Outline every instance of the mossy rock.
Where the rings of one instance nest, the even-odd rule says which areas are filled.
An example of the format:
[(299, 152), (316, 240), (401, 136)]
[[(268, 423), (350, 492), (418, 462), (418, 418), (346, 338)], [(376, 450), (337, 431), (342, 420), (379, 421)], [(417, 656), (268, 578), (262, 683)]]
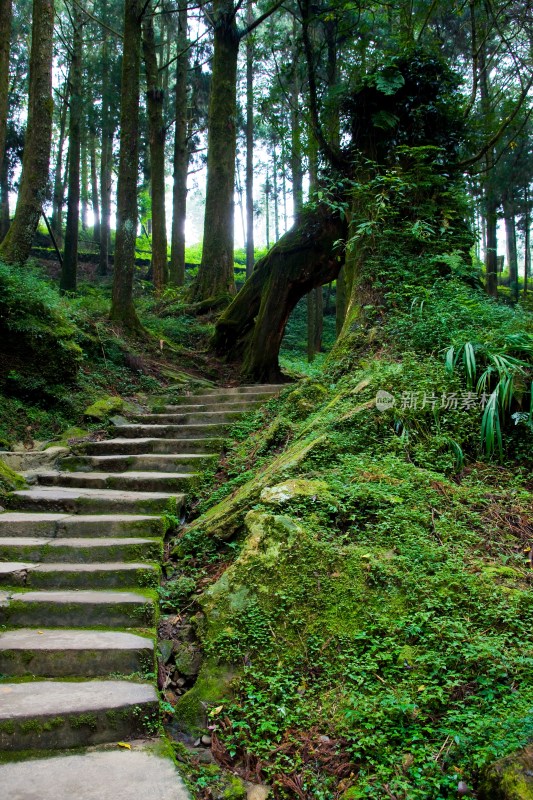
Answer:
[(270, 487), (265, 488), (261, 493), (260, 498), (261, 502), (271, 505), (280, 505), (292, 501), (320, 499), (328, 498), (332, 501), (333, 499), (328, 489), (327, 483), (320, 480), (291, 479), (280, 484)]
[(180, 697), (176, 705), (174, 718), (181, 730), (190, 735), (195, 736), (207, 728), (208, 720), (207, 714), (209, 706), (214, 706), (231, 699), (232, 695), (231, 685), (236, 675), (233, 669), (229, 665), (219, 664), (206, 660), (202, 666), (196, 682), (190, 690)]
[(479, 800), (533, 800), (533, 744), (522, 750), (495, 762), (485, 769), (480, 785), (478, 794)]
[(84, 411), (84, 416), (92, 420), (100, 421), (104, 421), (114, 414), (115, 414), (123, 410), (124, 404), (122, 398), (115, 396), (109, 396), (102, 398), (91, 405)]
[(70, 427), (62, 433), (60, 438), (50, 442), (45, 447), (46, 450), (52, 447), (69, 447), (73, 440), (82, 439), (90, 435), (89, 431), (85, 429), (77, 427)]
[(286, 400), (286, 407), (288, 415), (295, 420), (302, 420), (318, 409), (316, 408), (328, 398), (328, 391), (322, 384), (309, 382), (303, 384), (289, 394)]
[(26, 485), (24, 478), (9, 467), (0, 459), (0, 494), (3, 492), (7, 492), (19, 489), (23, 489)]

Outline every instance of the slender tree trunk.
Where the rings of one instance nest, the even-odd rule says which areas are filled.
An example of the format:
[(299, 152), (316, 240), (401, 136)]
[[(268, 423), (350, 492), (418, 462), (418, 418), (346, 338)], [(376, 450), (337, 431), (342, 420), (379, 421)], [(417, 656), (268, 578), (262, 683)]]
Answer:
[(531, 260), (530, 224), (530, 217), (529, 194), (527, 185), (524, 192), (525, 198), (525, 213), (524, 226), (525, 230), (524, 241), (524, 282), (523, 291), (525, 297), (528, 291), (528, 279), (530, 274)]
[(504, 203), (504, 213), (507, 247), (507, 255), (509, 267), (510, 289), (510, 296), (513, 301), (518, 301), (518, 263), (517, 252), (516, 229), (514, 210), (511, 204)]
[[(255, 258), (254, 231), (254, 205), (253, 200), (254, 168), (254, 99), (253, 70), (254, 50), (253, 39), (250, 35), (246, 40), (246, 277), (249, 278), (253, 271)], [(253, 17), (252, 3), (249, 3), (247, 9), (247, 23), (251, 24)]]
[(183, 286), (185, 282), (185, 232), (187, 193), (187, 179), (189, 160), (188, 133), (188, 79), (189, 57), (187, 47), (188, 37), (187, 24), (187, 0), (180, 0), (178, 19), (178, 37), (177, 46), (180, 53), (176, 66), (175, 109), (175, 131), (173, 167), (174, 171), (173, 182), (173, 208), (170, 271), (170, 284), (176, 286)]
[(0, 258), (9, 263), (25, 262), (28, 257), (42, 211), (42, 205), (46, 197), (51, 143), (53, 110), (52, 87), (53, 32), (54, 14), (54, 0), (34, 0), (32, 18), (32, 39), (30, 59), (30, 71), (27, 126), (21, 178), (18, 195), (15, 216), (8, 232), (0, 248)]
[(93, 238), (95, 242), (100, 242), (100, 210), (99, 203), (98, 180), (97, 158), (96, 147), (96, 135), (93, 129), (90, 136), (90, 161), (91, 183), (91, 202), (94, 221), (93, 232)]
[(2, 167), (4, 158), (6, 143), (7, 121), (9, 106), (9, 66), (10, 50), (12, 15), (12, 0), (0, 0), (0, 31), (2, 31), (2, 35), (0, 39), (0, 175), (2, 172)]
[(66, 82), (64, 86), (62, 103), (59, 122), (59, 135), (58, 146), (55, 165), (53, 195), (53, 200), (51, 224), (55, 236), (58, 241), (62, 241), (62, 219), (64, 200), (63, 157), (66, 134), (67, 116), (69, 104), (70, 80), (70, 66)]
[(293, 72), (291, 86), (291, 164), (293, 195), (293, 215), (295, 224), (299, 221), (303, 206), (303, 173), (302, 162), (301, 129), (299, 105), (299, 97), (298, 60), (294, 53), (293, 68)]
[(274, 141), (272, 149), (272, 186), (274, 210), (274, 237), (276, 242), (280, 239), (279, 225), (279, 214), (278, 191), (278, 175), (277, 177), (278, 168), (276, 146), (276, 142)]
[(167, 237), (166, 228), (165, 189), (165, 144), (166, 130), (163, 119), (164, 96), (159, 77), (153, 20), (150, 15), (143, 22), (143, 48), (147, 85), (147, 98), (151, 176), (152, 228), (152, 272), (156, 296), (160, 296), (168, 281)]
[(81, 177), (80, 188), (81, 210), (81, 220), (82, 230), (86, 231), (88, 228), (89, 188), (88, 150), (87, 145), (87, 135), (86, 120), (81, 126)]
[(266, 172), (265, 195), (265, 212), (266, 242), (266, 246), (268, 250), (270, 247), (270, 181), (269, 176), (268, 165), (267, 163)]
[(3, 241), (8, 231), (10, 223), (9, 195), (9, 167), (7, 159), (5, 157), (2, 164), (2, 170), (0, 174), (0, 243)]
[(339, 273), (336, 283), (336, 335), (339, 336), (342, 330), (346, 316), (347, 304), (346, 279), (344, 265)]
[(287, 223), (288, 219), (287, 206), (287, 188), (286, 171), (287, 157), (285, 145), (285, 137), (281, 136), (281, 154), (282, 176), (282, 195), (283, 199), (284, 233), (287, 232)]
[(234, 199), (237, 107), (236, 98), (237, 65), (240, 40), (235, 20), (235, 11), (232, 0), (213, 0), (214, 32), (214, 50), (208, 120), (207, 182), (202, 259), (197, 278), (192, 290), (192, 300), (202, 301), (225, 294), (235, 295), (234, 266)]
[[(485, 160), (484, 211), (486, 227), (486, 241), (485, 260), (487, 288), (488, 295), (497, 296), (498, 292), (497, 259), (497, 212), (499, 203), (496, 193), (493, 179), (494, 157), (494, 152), (492, 148), (486, 153)], [(491, 114), (490, 91), (490, 83), (486, 59), (485, 38), (479, 50), (479, 75), (480, 99), (483, 116), (489, 121)]]
[(125, 0), (124, 23), (124, 44), (122, 66), (120, 128), (120, 150), (117, 201), (117, 220), (115, 264), (110, 318), (133, 331), (141, 329), (133, 301), (133, 285), (135, 266), (135, 252), (137, 228), (137, 182), (139, 155), (139, 137), (138, 128), (139, 116), (142, 7), (142, 0)]
[(80, 167), (82, 128), (82, 27), (83, 18), (82, 12), (78, 6), (74, 5), (72, 11), (72, 20), (74, 28), (70, 77), (69, 155), (68, 154), (69, 178), (65, 239), (63, 261), (60, 282), (60, 288), (62, 292), (75, 292), (77, 287), (78, 244), (79, 231), (80, 191)]
[(315, 356), (315, 339), (316, 317), (316, 309), (314, 289), (313, 288), (306, 298), (307, 302), (307, 357), (308, 363), (313, 363)]
[[(113, 117), (111, 109), (111, 88), (109, 40), (109, 33), (103, 28), (102, 63), (102, 132), (100, 170), (100, 183), (101, 209), (99, 238), (100, 246), (98, 273), (101, 277), (107, 275), (109, 268), (110, 233), (112, 177), (113, 147), (114, 132), (113, 127)], [(105, 19), (107, 13), (107, 0), (102, 3), (102, 14)]]

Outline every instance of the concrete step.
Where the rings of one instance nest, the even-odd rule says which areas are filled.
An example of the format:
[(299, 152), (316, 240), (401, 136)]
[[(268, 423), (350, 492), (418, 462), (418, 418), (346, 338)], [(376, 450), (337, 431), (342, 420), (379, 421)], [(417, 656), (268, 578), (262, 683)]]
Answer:
[(49, 539), (42, 537), (0, 537), (0, 562), (13, 561), (51, 563), (77, 563), (145, 561), (158, 562), (162, 559), (163, 551), (162, 539), (131, 538), (121, 537), (116, 539), (110, 538), (71, 538)]
[(154, 626), (156, 619), (156, 607), (152, 597), (147, 593), (132, 591), (63, 590), (59, 591), (38, 591), (0, 592), (0, 624), (12, 627), (56, 627), (60, 628), (81, 627), (103, 627), (107, 628), (122, 627), (142, 628)]
[(112, 512), (153, 515), (168, 511), (176, 515), (184, 504), (185, 495), (176, 493), (133, 492), (103, 489), (47, 487), (40, 486), (25, 490), (19, 490), (9, 495), (8, 503), (11, 509), (17, 510), (53, 512), (61, 511), (73, 514), (95, 514)]
[(0, 765), (0, 780), (5, 800), (190, 800), (190, 796), (172, 760), (148, 749), (141, 749), (138, 743), (132, 743), (132, 750), (120, 749), (102, 751), (96, 750), (81, 754), (51, 757)]
[(74, 446), (73, 451), (80, 454), (95, 455), (118, 455), (125, 456), (129, 455), (164, 454), (180, 455), (191, 454), (217, 454), (222, 450), (225, 439), (220, 437), (206, 438), (190, 438), (174, 439), (158, 438), (149, 436), (136, 438), (117, 438), (95, 442), (88, 442)]
[(134, 562), (66, 563), (33, 563), (29, 561), (15, 561), (11, 562), (0, 562), (0, 585), (4, 587), (34, 589), (114, 589), (157, 588), (160, 580), (160, 569), (158, 564)]
[[(36, 681), (29, 685), (25, 683), (0, 684), (0, 749), (9, 752), (81, 747), (108, 742), (115, 742), (126, 737), (145, 734), (153, 731), (158, 719), (158, 698), (153, 686), (125, 681), (96, 681), (74, 682)], [(81, 784), (85, 776), (79, 776)]]
[(25, 478), (33, 477), (39, 486), (49, 486), (83, 488), (106, 489), (135, 492), (178, 492), (187, 490), (192, 480), (197, 476), (193, 473), (181, 473), (173, 472), (169, 473), (130, 471), (123, 473), (91, 472), (50, 472), (26, 473)]
[(206, 402), (199, 404), (184, 403), (168, 404), (162, 403), (153, 405), (152, 410), (152, 414), (171, 413), (193, 414), (201, 412), (221, 412), (225, 413), (232, 412), (239, 412), (243, 413), (254, 409), (263, 402), (261, 398), (256, 400), (233, 402), (229, 401), (225, 402), (208, 402), (208, 397)]
[(19, 629), (0, 633), (0, 673), (18, 677), (31, 675), (46, 678), (77, 677), (100, 677), (114, 674), (123, 675), (154, 672), (154, 645), (151, 639), (125, 632), (80, 630), (72, 629), (65, 630), (49, 629), (38, 630), (30, 629)]
[(137, 439), (150, 437), (157, 438), (177, 439), (184, 438), (199, 439), (212, 437), (217, 438), (224, 438), (230, 424), (223, 423), (213, 424), (193, 424), (189, 425), (171, 424), (147, 424), (129, 423), (115, 427), (121, 437)]
[(0, 514), (0, 537), (32, 537), (63, 538), (98, 537), (103, 536), (115, 538), (136, 536), (144, 538), (162, 538), (165, 532), (163, 520), (159, 516), (116, 514), (84, 515), (55, 514), (51, 513), (4, 512)]
[(141, 414), (131, 415), (129, 419), (144, 425), (195, 425), (216, 424), (231, 425), (238, 421), (243, 415), (243, 411), (217, 411), (196, 411), (188, 413), (175, 412), (173, 413), (163, 413)]
[[(249, 406), (253, 406), (266, 401), (278, 395), (279, 390), (262, 392), (258, 391), (254, 392), (245, 392), (237, 393), (229, 389), (221, 389), (208, 394), (194, 395), (172, 396), (171, 403), (180, 406), (190, 406), (194, 405), (199, 406), (211, 406), (216, 405), (225, 406), (237, 403)], [(157, 406), (164, 404), (165, 402), (162, 398), (160, 403), (156, 403)]]
[(131, 471), (174, 473), (192, 473), (200, 471), (207, 465), (217, 460), (217, 456), (213, 454), (155, 454), (147, 453), (138, 455), (115, 455), (69, 456), (59, 460), (58, 465), (61, 471), (81, 472), (85, 471), (108, 472), (124, 472)]
[[(247, 396), (256, 394), (265, 395), (277, 395), (282, 389), (286, 388), (288, 384), (255, 384), (253, 385), (248, 385), (228, 387), (215, 387), (211, 389), (206, 389), (202, 391), (202, 395), (207, 396), (214, 396), (222, 394), (234, 397), (237, 395), (245, 395)], [(194, 395), (196, 400), (200, 395)]]

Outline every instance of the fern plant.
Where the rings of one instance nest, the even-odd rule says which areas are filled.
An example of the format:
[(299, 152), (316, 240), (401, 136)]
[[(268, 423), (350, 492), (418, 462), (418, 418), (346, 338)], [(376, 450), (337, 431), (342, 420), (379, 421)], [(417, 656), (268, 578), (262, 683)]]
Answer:
[(447, 351), (445, 357), (446, 370), (451, 374), (462, 364), (468, 390), (474, 390), (486, 400), (481, 426), (481, 442), (485, 453), (490, 456), (497, 452), (501, 459), (503, 455), (502, 421), (510, 412), (514, 404), (522, 403), (525, 396), (530, 395), (529, 412), (516, 412), (513, 416), (516, 423), (523, 422), (533, 431), (533, 336), (525, 333), (507, 335), (501, 349), (495, 351), (477, 343), (467, 342), (459, 347), (451, 346)]

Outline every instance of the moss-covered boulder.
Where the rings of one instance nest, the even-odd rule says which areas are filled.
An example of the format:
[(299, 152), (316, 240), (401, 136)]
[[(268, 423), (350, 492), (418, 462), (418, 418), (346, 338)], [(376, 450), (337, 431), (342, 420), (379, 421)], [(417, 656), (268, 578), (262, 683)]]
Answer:
[(99, 421), (105, 421), (114, 414), (121, 412), (124, 406), (124, 401), (119, 396), (108, 396), (100, 399), (84, 410), (84, 417), (90, 420)]
[(478, 794), (479, 800), (533, 800), (533, 744), (523, 750), (501, 759), (490, 765), (485, 771), (480, 785)]
[(260, 498), (261, 502), (270, 505), (282, 505), (290, 501), (309, 500), (320, 498), (328, 497), (332, 499), (326, 482), (318, 480), (296, 479), (291, 479), (280, 484), (270, 487), (265, 488), (261, 493)]
[(9, 467), (4, 461), (0, 460), (0, 497), (10, 492), (11, 491), (24, 488), (26, 484), (24, 478)]
[(203, 664), (196, 682), (190, 690), (180, 697), (176, 705), (174, 718), (180, 729), (187, 734), (194, 737), (207, 728), (209, 708), (214, 707), (228, 700), (232, 697), (231, 683), (235, 677), (235, 672), (232, 667), (226, 664), (219, 664), (214, 661), (206, 660)]

